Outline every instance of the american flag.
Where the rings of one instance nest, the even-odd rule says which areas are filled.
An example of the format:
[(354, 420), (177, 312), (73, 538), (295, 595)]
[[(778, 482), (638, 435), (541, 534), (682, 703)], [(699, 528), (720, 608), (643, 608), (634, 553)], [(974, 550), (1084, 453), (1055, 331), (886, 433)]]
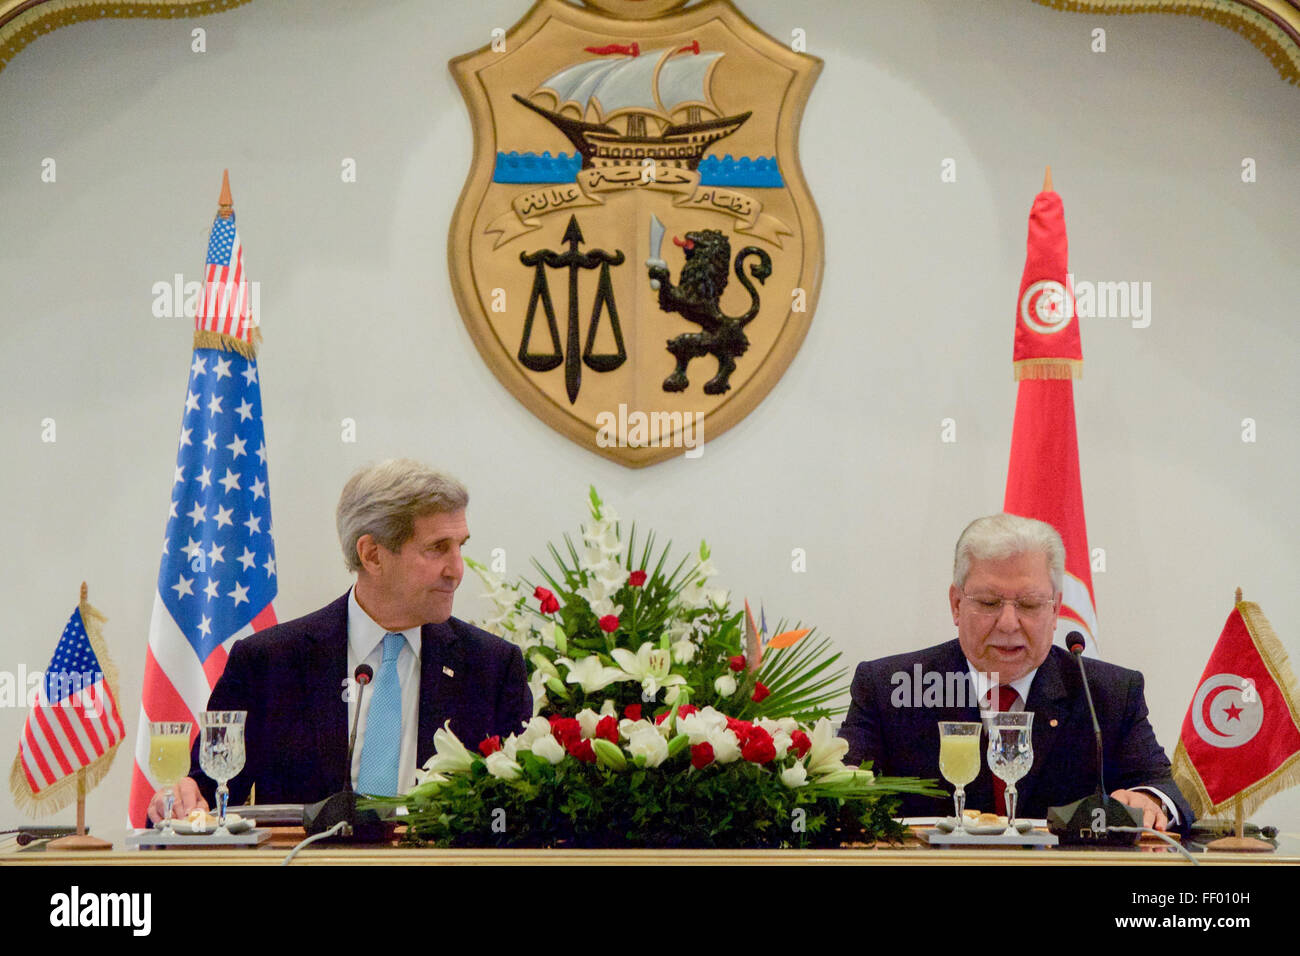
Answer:
[(113, 748), (125, 738), (125, 731), (115, 695), (88, 635), (81, 607), (73, 611), (37, 691), (38, 697), (29, 714), (20, 739), (19, 759), (31, 796), (35, 797), (55, 784), (111, 753)]
[(196, 319), (196, 329), (220, 333), (248, 341), (250, 330), (250, 306), (249, 285), (244, 275), (241, 245), (236, 228), (234, 215), (224, 216), (218, 215), (211, 230), (207, 256), (205, 279), (201, 290)]
[[(277, 588), (258, 363), (240, 352), (196, 346), (193, 352), (152, 617), (129, 811), (132, 827), (146, 826), (148, 802), (157, 788), (148, 775), (149, 721), (185, 720), (195, 725), (225, 664), (231, 644), (276, 622), (272, 604)], [(196, 320), (196, 338), (222, 333), (241, 349), (252, 353), (246, 301), (234, 289), (206, 285)], [(214, 259), (233, 253), (233, 265), (225, 265), (226, 284), (243, 281), (242, 258), (232, 212), (215, 219), (209, 246), (209, 276), (214, 276)], [(242, 314), (237, 333), (222, 332), (230, 316)]]

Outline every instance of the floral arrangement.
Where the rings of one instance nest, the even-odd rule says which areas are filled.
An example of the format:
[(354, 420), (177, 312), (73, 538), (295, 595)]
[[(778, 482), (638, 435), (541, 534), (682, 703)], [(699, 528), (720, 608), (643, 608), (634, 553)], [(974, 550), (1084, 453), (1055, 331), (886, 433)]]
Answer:
[(707, 544), (673, 566), (649, 533), (639, 547), (634, 525), (624, 545), (617, 516), (593, 490), (581, 550), (565, 535), (566, 554), (549, 545), (553, 570), (534, 562), (545, 584), (505, 583), (479, 563), (467, 561), (488, 587), (497, 612), (483, 626), (521, 646), (529, 671), (535, 716), (520, 734), (462, 743), (447, 727), (438, 731), (419, 786), (402, 797), (372, 800), (370, 806), (405, 807), (408, 841), (449, 846), (641, 846), (740, 847), (823, 846), (897, 836), (893, 796), (902, 792), (941, 794), (926, 780), (876, 777), (868, 768), (843, 765), (847, 742), (833, 735), (831, 703), (843, 692), (844, 669), (832, 670), (840, 655), (810, 629), (781, 630), (768, 640), (747, 606), (733, 612), (727, 592), (710, 585), (716, 574)]

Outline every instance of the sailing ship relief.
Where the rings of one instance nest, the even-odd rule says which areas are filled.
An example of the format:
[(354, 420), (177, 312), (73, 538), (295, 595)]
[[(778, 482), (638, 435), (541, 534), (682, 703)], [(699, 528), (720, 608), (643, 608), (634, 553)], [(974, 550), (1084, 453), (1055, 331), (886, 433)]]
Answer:
[(458, 305), (475, 344), (498, 378), (535, 414), (566, 436), (599, 454), (635, 468), (685, 453), (691, 458), (747, 414), (771, 391), (799, 349), (815, 307), (822, 269), (821, 225), (797, 162), (799, 118), (821, 63), (766, 36), (723, 0), (671, 12), (681, 0), (587, 0), (588, 8), (542, 0), (514, 28), (487, 47), (450, 64), (470, 109), (475, 135), (475, 159), (453, 220), (448, 255)]

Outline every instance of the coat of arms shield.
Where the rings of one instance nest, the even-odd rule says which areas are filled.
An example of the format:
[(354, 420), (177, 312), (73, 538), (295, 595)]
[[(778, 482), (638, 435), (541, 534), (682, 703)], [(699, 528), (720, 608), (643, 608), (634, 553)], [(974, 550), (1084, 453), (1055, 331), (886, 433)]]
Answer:
[(749, 413), (777, 383), (804, 339), (817, 301), (823, 260), (820, 221), (797, 160), (799, 119), (822, 62), (764, 34), (725, 0), (680, 9), (684, 0), (589, 0), (586, 9), (557, 0), (540, 0), (512, 30), (495, 35), (489, 46), (450, 63), (472, 115), (476, 154), (450, 229), (449, 260), (457, 303), (476, 346), (498, 378), (537, 416), (584, 447), (635, 468), (685, 452), (690, 457)]

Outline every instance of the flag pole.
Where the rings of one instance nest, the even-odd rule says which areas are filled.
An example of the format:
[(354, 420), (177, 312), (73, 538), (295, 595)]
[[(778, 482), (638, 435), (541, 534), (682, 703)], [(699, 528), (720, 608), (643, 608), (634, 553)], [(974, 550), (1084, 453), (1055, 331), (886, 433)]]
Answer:
[[(112, 850), (112, 842), (87, 835), (85, 822), (86, 792), (86, 772), (84, 766), (76, 772), (76, 833), (50, 842), (47, 846), (47, 850)], [(79, 606), (84, 607), (88, 601), (88, 590), (87, 583), (83, 581), (80, 586)]]
[[(1239, 792), (1234, 799), (1235, 835), (1217, 839), (1207, 844), (1207, 850), (1226, 852), (1273, 852), (1276, 848), (1267, 841), (1245, 836), (1244, 804)], [(1239, 605), (1243, 598), (1242, 588), (1236, 587), (1234, 597), (1234, 606)]]

